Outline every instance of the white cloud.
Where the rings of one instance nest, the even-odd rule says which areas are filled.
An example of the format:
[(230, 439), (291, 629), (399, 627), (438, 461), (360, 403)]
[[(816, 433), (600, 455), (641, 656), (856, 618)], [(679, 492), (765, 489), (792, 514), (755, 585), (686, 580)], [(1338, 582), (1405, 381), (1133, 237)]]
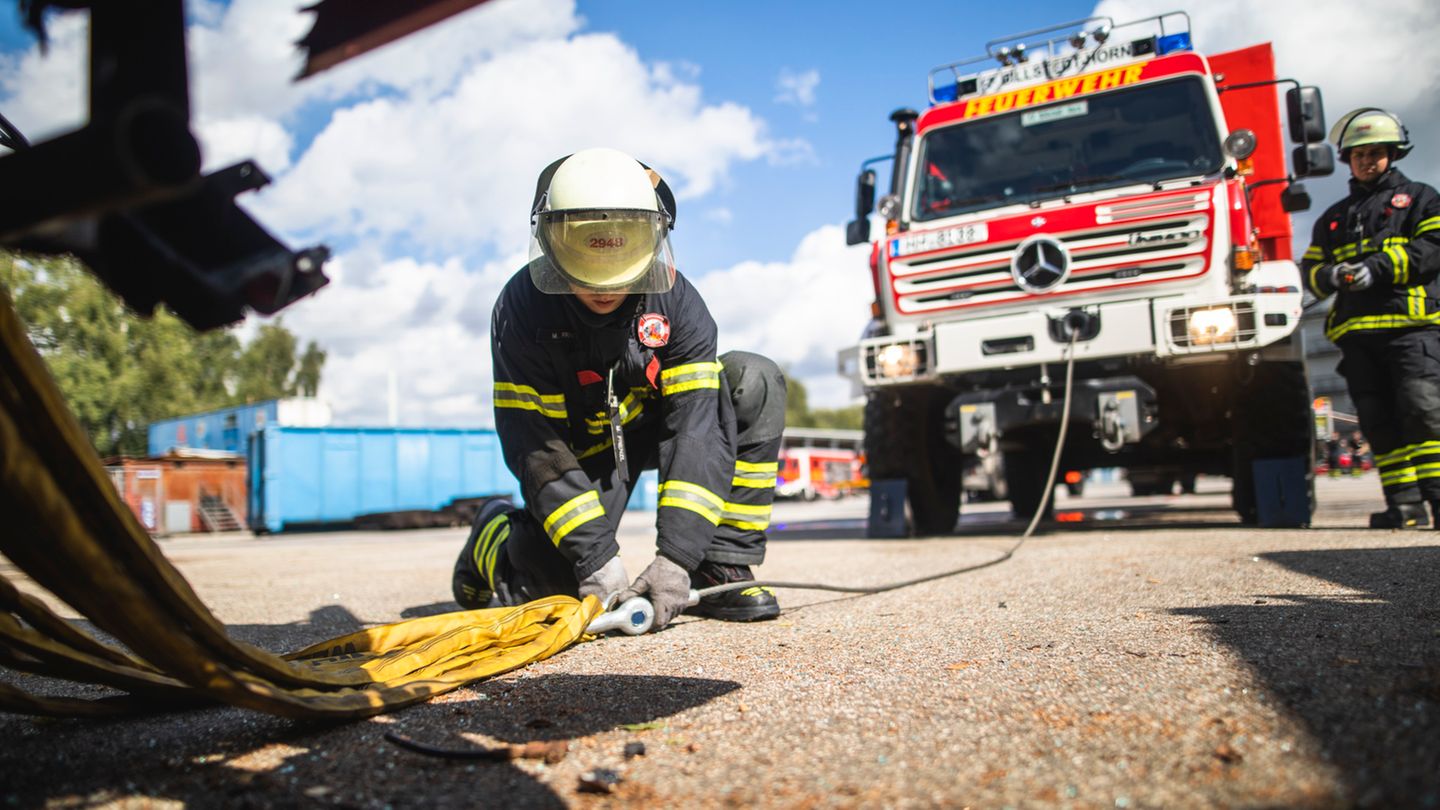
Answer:
[(802, 107), (812, 107), (816, 102), (816, 90), (820, 82), (820, 74), (817, 68), (798, 73), (785, 67), (776, 80), (776, 89), (775, 102)]
[(204, 138), (204, 171), (213, 171), (246, 159), (252, 159), (268, 173), (282, 172), (289, 167), (293, 138), (277, 121), (259, 116), (234, 116), (215, 121), (203, 126)]
[(87, 81), (88, 14), (67, 13), (51, 16), (47, 24), (48, 54), (41, 56), (37, 46), (21, 52), (0, 56), (0, 110), (33, 144), (83, 126), (88, 117)]
[(396, 374), (400, 424), (435, 426), (477, 426), (491, 423), (489, 394), (492, 378), (488, 335), (490, 311), (498, 291), (519, 264), (515, 259), (472, 268), (455, 258), (439, 264), (399, 259), (368, 269), (368, 284), (352, 283), (349, 256), (343, 256), (326, 266), (333, 283), (319, 294), (293, 305), (283, 313), (285, 325), (304, 340), (316, 339), (328, 353), (320, 395), (330, 403), (339, 424), (385, 424), (388, 418), (388, 380)]
[(732, 223), (734, 218), (733, 211), (726, 207), (714, 207), (703, 212), (701, 216), (705, 221), (712, 222), (722, 225), (728, 225)]
[(763, 263), (750, 261), (709, 273), (695, 282), (719, 326), (721, 351), (741, 349), (769, 356), (806, 385), (811, 407), (837, 407), (849, 403), (850, 385), (836, 374), (836, 351), (855, 344), (868, 319), (873, 290), (867, 268), (870, 245), (845, 246), (843, 226), (826, 225), (804, 236), (788, 261)]
[(632, 49), (608, 33), (528, 43), (472, 67), (450, 93), (436, 97), (383, 98), (340, 109), (293, 168), (258, 199), (255, 208), (267, 219), (308, 234), (341, 233), (384, 239), (401, 236), (451, 253), (495, 244), (505, 251), (523, 247), (528, 237), (528, 211), (537, 171), (556, 157), (591, 145), (610, 145), (639, 156), (666, 176), (680, 199), (699, 197), (723, 182), (732, 163), (760, 158), (781, 148), (766, 138), (763, 121), (734, 103), (704, 104), (699, 87), (647, 68)]

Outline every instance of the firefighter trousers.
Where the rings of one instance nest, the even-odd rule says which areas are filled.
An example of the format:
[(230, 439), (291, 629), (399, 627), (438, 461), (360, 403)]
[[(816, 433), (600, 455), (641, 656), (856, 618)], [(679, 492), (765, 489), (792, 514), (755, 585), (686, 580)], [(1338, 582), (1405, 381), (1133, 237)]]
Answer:
[(1363, 434), (1370, 442), (1387, 505), (1440, 501), (1440, 329), (1424, 328), (1393, 333), (1355, 333), (1341, 339), (1342, 360), (1338, 369), (1347, 382)]
[[(752, 565), (763, 563), (785, 415), (785, 377), (774, 361), (757, 354), (734, 351), (720, 356), (723, 367), (720, 418), (735, 421), (736, 473), (719, 522), (704, 560), (723, 564)], [(512, 510), (510, 531), (494, 570), (496, 595), (503, 604), (517, 604), (556, 594), (578, 595), (578, 584), (572, 563), (565, 558), (540, 527), (543, 519), (523, 509)], [(629, 481), (623, 482), (609, 454), (602, 454), (581, 464), (597, 490), (612, 530), (617, 529), (638, 477), (634, 470)], [(642, 459), (641, 469), (656, 469), (658, 462), (658, 424), (627, 432), (624, 439), (632, 459)]]

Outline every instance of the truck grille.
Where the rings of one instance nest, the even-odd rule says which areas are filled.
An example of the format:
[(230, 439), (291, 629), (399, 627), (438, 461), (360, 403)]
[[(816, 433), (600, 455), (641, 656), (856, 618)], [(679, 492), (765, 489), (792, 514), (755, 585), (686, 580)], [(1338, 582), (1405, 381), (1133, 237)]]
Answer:
[(1020, 288), (1011, 276), (1010, 262), (1020, 240), (963, 246), (945, 252), (891, 259), (889, 266), (900, 315), (919, 315), (944, 310), (1007, 304), (1062, 295), (1101, 291), (1111, 288), (1192, 277), (1205, 272), (1211, 229), (1208, 193), (1190, 192), (1163, 198), (1096, 206), (1097, 226), (1085, 230), (1046, 234), (1060, 240), (1071, 253), (1071, 273), (1063, 284), (1038, 296)]

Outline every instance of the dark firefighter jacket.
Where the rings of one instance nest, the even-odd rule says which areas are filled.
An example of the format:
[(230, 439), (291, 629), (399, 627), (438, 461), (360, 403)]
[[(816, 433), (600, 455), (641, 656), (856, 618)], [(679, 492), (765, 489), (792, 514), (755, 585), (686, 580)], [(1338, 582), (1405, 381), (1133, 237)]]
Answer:
[[(577, 579), (595, 572), (618, 551), (611, 520), (607, 520), (595, 482), (609, 482), (616, 465), (605, 396), (611, 373), (625, 436), (656, 435), (660, 486), (657, 519), (659, 552), (690, 571), (699, 565), (721, 519), (735, 464), (735, 424), (719, 402), (724, 382), (717, 356), (717, 328), (701, 297), (682, 275), (667, 293), (633, 294), (608, 317), (592, 314), (575, 296), (543, 294), (533, 284), (524, 268), (508, 282), (494, 308), (491, 327), (496, 426), (507, 465), (520, 482), (524, 500), (556, 547), (574, 564)], [(655, 347), (642, 344), (638, 330), (642, 320), (650, 329), (650, 343), (656, 343), (668, 324), (668, 338)], [(630, 458), (632, 478), (645, 459)]]
[(1326, 321), (1326, 336), (1333, 341), (1352, 333), (1404, 329), (1440, 325), (1440, 194), (1427, 184), (1412, 181), (1393, 167), (1368, 187), (1351, 179), (1351, 195), (1327, 209), (1315, 223), (1311, 243), (1302, 259), (1302, 274), (1310, 291), (1323, 298), (1335, 291), (1318, 271), (1325, 266), (1346, 261), (1362, 261), (1376, 278), (1374, 284), (1364, 291), (1340, 291)]

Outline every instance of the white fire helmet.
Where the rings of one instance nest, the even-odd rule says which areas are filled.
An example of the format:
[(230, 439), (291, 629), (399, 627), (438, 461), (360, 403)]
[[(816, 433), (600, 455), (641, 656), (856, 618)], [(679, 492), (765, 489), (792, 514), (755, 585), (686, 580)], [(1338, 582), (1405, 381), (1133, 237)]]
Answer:
[(1339, 152), (1341, 160), (1348, 162), (1350, 148), (1373, 144), (1386, 144), (1394, 147), (1393, 160), (1398, 160), (1410, 152), (1413, 146), (1408, 135), (1408, 131), (1398, 117), (1382, 109), (1370, 107), (1356, 109), (1342, 116), (1331, 129), (1330, 138)]
[(582, 150), (551, 164), (539, 177), (532, 215), (532, 234), (529, 269), (535, 286), (544, 293), (610, 292), (633, 293), (668, 291), (674, 284), (675, 268), (667, 234), (673, 225), (673, 197), (659, 176), (627, 154), (607, 147)]

